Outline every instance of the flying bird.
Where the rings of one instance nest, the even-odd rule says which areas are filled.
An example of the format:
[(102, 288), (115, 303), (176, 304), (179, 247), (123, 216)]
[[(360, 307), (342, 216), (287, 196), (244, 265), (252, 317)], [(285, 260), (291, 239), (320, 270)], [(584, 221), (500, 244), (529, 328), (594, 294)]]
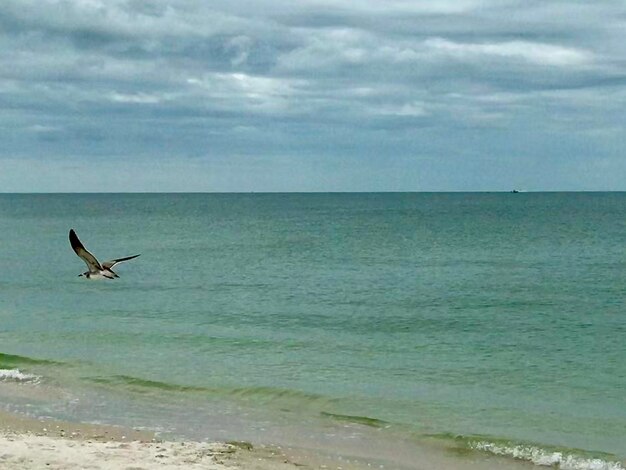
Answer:
[(86, 250), (73, 229), (70, 229), (69, 234), (69, 241), (74, 251), (86, 264), (88, 268), (88, 271), (79, 275), (91, 279), (100, 279), (104, 278), (108, 279), (112, 279), (120, 277), (111, 269), (117, 264), (124, 261), (130, 260), (139, 256), (139, 254), (127, 257), (107, 261), (101, 264), (99, 262), (88, 250)]

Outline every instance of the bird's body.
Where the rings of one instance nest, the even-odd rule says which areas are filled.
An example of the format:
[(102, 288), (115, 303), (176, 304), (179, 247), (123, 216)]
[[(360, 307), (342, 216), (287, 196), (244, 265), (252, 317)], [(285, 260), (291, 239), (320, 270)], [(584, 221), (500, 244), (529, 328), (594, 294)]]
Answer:
[(79, 275), (91, 279), (112, 279), (120, 277), (111, 269), (117, 264), (121, 262), (136, 258), (139, 254), (127, 257), (112, 260), (100, 264), (98, 260), (83, 246), (73, 229), (70, 229), (69, 236), (70, 244), (75, 252), (86, 264), (89, 270)]
[(109, 273), (99, 272), (92, 273), (88, 271), (86, 272), (81, 274), (78, 276), (83, 276), (87, 278), (92, 280), (113, 279), (120, 276), (115, 275), (107, 274)]

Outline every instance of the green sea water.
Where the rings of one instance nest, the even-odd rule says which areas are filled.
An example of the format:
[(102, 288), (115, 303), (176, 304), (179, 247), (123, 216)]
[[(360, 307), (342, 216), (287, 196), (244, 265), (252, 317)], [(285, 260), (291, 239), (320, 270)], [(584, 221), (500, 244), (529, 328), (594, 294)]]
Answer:
[[(241, 438), (272, 442), (294, 439), (304, 446), (308, 437), (317, 444), (364, 439), (403, 441), (406, 445), (442, 440), (447, 446), (570, 468), (623, 468), (626, 451), (626, 193), (388, 193), (384, 194), (110, 194), (0, 195), (0, 398), (5, 409), (43, 416), (141, 426), (186, 438)], [(140, 253), (140, 257), (116, 268), (120, 280), (90, 281), (77, 276), (86, 269), (67, 241), (71, 227), (100, 261)]]

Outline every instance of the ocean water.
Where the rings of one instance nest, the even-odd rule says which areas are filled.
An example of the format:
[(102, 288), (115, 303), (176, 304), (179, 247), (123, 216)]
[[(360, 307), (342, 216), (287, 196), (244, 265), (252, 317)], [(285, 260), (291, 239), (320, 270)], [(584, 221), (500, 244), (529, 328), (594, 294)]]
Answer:
[[(425, 447), (453, 455), (460, 465), (483, 458), (497, 469), (516, 459), (561, 468), (624, 469), (626, 447), (626, 193), (387, 193), (381, 194), (0, 194), (0, 404), (6, 409), (39, 416), (139, 426), (180, 438), (233, 439), (339, 449), (362, 456), (395, 446), (386, 468), (409, 468)], [(101, 261), (141, 253), (139, 258), (117, 266), (118, 281), (90, 281), (77, 276), (86, 268), (68, 244), (70, 227)]]

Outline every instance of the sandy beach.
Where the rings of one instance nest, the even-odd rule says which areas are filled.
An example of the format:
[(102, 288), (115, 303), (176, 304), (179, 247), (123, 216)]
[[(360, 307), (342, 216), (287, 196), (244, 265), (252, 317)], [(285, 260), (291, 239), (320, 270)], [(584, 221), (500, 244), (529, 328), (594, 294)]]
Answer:
[[(372, 468), (373, 463), (318, 450), (288, 447), (282, 448), (276, 446), (254, 445), (246, 441), (206, 442), (163, 440), (150, 431), (137, 430), (114, 426), (32, 418), (19, 414), (0, 411), (0, 469), (20, 470), (51, 469), (63, 470), (70, 469), (141, 470), (157, 469), (256, 470), (292, 470), (296, 469), (361, 470)], [(387, 468), (384, 464), (374, 467)]]
[(107, 426), (32, 419), (0, 411), (0, 469), (117, 469), (134, 470), (158, 468), (165, 470), (170, 469), (193, 468), (212, 470), (232, 469), (273, 470), (285, 470), (299, 468), (314, 468), (291, 460), (277, 449), (261, 447), (257, 448), (246, 442), (216, 443), (160, 441), (153, 433)]

